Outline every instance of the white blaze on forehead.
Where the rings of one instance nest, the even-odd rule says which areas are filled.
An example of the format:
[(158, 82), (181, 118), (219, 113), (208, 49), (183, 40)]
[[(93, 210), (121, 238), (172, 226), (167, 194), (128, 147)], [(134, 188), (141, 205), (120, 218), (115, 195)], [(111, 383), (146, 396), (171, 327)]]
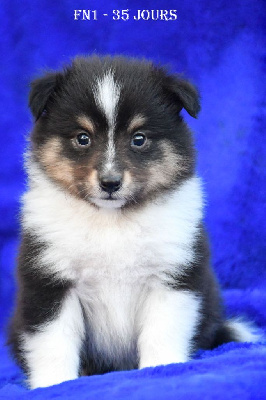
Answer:
[(120, 94), (120, 86), (115, 82), (113, 74), (111, 71), (108, 71), (103, 77), (97, 80), (96, 99), (97, 103), (105, 114), (107, 118), (110, 127), (115, 124), (115, 120), (117, 104), (119, 100)]
[(109, 127), (108, 132), (108, 141), (106, 157), (106, 162), (105, 169), (110, 170), (113, 166), (115, 156), (114, 135), (114, 130), (115, 126), (116, 118), (117, 105), (119, 100), (120, 94), (120, 85), (115, 82), (113, 74), (110, 70), (103, 77), (97, 80), (97, 84), (95, 96), (96, 97), (96, 101), (99, 106), (104, 113), (107, 119)]

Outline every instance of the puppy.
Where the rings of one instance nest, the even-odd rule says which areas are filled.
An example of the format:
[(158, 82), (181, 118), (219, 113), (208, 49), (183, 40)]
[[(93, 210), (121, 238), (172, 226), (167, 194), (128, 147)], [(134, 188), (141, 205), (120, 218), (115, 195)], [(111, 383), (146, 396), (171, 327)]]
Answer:
[(22, 217), (22, 241), (19, 254), (18, 271), (19, 290), (16, 309), (11, 325), (9, 341), (16, 359), (26, 373), (30, 388), (45, 387), (76, 378), (80, 376), (187, 361), (198, 348), (210, 349), (222, 343), (234, 340), (256, 340), (246, 326), (236, 321), (226, 321), (223, 316), (219, 290), (209, 262), (209, 251), (202, 219), (202, 190), (200, 180), (195, 174), (195, 155), (191, 133), (179, 112), (184, 108), (192, 117), (196, 117), (200, 109), (198, 92), (190, 83), (149, 62), (117, 57), (85, 57), (75, 59), (71, 65), (61, 72), (52, 72), (32, 82), (29, 104), (36, 121), (33, 129), (26, 163), (29, 179), (29, 188), (23, 198)]

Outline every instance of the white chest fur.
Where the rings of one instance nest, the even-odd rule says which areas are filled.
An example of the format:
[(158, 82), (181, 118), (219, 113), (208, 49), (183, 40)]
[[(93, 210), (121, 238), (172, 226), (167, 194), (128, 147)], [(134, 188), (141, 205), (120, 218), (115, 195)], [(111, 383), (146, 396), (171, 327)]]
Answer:
[(42, 257), (41, 264), (57, 273), (63, 277), (79, 282), (87, 279), (110, 278), (134, 280), (154, 276), (173, 268), (178, 272), (178, 267), (183, 268), (188, 263), (192, 261), (193, 254), (191, 250), (202, 214), (202, 200), (200, 183), (198, 178), (194, 177), (184, 183), (178, 190), (167, 197), (138, 210), (126, 212), (115, 209), (98, 209), (85, 202), (65, 193), (48, 180), (40, 171), (36, 171), (30, 190), (25, 195), (23, 201), (23, 226), (50, 246)]

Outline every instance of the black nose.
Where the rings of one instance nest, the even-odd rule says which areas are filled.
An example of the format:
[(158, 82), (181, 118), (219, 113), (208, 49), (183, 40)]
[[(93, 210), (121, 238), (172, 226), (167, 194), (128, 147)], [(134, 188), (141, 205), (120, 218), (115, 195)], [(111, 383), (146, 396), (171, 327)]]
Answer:
[(111, 194), (112, 193), (119, 190), (121, 186), (122, 180), (122, 176), (120, 175), (108, 175), (100, 177), (100, 185), (103, 190)]

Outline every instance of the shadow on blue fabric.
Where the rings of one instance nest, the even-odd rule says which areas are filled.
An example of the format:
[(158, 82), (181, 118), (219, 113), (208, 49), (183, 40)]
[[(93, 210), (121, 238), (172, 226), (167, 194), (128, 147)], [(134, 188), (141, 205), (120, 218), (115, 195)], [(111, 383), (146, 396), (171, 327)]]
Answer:
[(44, 68), (57, 68), (77, 54), (119, 54), (148, 58), (160, 63), (170, 65), (173, 72), (184, 72), (199, 87), (202, 98), (202, 111), (197, 121), (185, 115), (195, 132), (195, 140), (198, 151), (198, 171), (205, 183), (206, 201), (206, 221), (212, 246), (213, 265), (222, 286), (228, 315), (242, 315), (255, 322), (262, 330), (266, 330), (266, 274), (265, 261), (266, 205), (265, 201), (266, 155), (265, 136), (266, 126), (265, 109), (266, 87), (265, 82), (266, 60), (265, 31), (266, 9), (264, 0), (253, 0), (181, 1), (138, 0), (109, 2), (103, 0), (79, 1), (63, 0), (59, 3), (49, 0), (43, 2), (3, 0), (0, 7), (1, 57), (1, 129), (0, 186), (1, 193), (0, 216), (1, 275), (0, 286), (1, 323), (0, 374), (0, 399), (47, 399), (51, 398), (78, 399), (178, 399), (266, 399), (266, 344), (229, 343), (211, 351), (201, 351), (191, 362), (135, 371), (109, 373), (101, 376), (84, 377), (49, 388), (28, 391), (23, 383), (24, 377), (9, 356), (5, 345), (5, 327), (12, 310), (15, 291), (14, 269), (19, 239), (19, 198), (24, 189), (25, 177), (22, 166), (27, 133), (32, 125), (27, 103), (29, 81)]

